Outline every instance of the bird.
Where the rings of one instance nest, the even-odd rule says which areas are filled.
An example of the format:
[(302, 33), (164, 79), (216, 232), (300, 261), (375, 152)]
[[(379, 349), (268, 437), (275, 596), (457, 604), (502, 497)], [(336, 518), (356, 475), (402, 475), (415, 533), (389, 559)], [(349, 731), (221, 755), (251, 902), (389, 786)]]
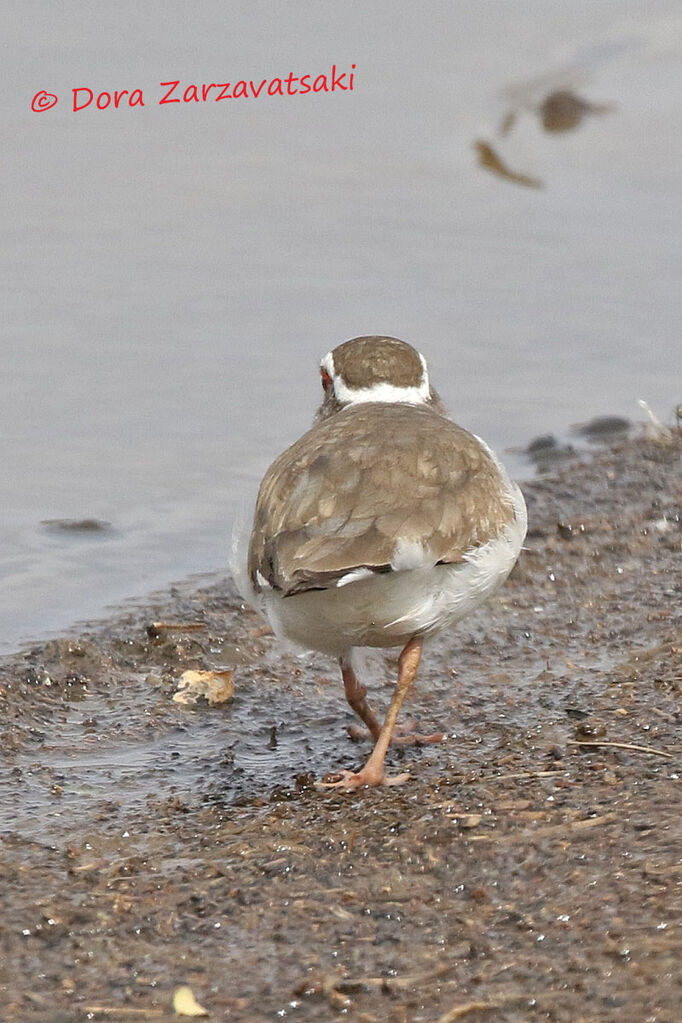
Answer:
[[(523, 494), (484, 441), (454, 423), (430, 381), (425, 357), (409, 344), (395, 337), (372, 335), (349, 339), (325, 355), (320, 364), (322, 401), (310, 429), (276, 459), (262, 478), (250, 527), (233, 552), (233, 573), (242, 597), (267, 620), (277, 636), (338, 659), (347, 703), (366, 726), (375, 745), (362, 769), (338, 771), (315, 783), (318, 787), (349, 792), (366, 787), (403, 784), (410, 774), (388, 775), (384, 761), (391, 742), (411, 740), (395, 729), (400, 708), (417, 674), (425, 641), (473, 612), (503, 584), (517, 560), (528, 528)], [(383, 724), (374, 714), (357, 671), (357, 651), (364, 648), (400, 648), (396, 685)], [(412, 737), (416, 741), (440, 741), (443, 735)]]

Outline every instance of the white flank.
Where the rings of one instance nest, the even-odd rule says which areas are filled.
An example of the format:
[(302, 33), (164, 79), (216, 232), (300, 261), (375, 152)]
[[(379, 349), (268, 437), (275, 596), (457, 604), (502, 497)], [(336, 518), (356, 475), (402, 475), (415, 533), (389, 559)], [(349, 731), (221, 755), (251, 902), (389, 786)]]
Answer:
[(461, 563), (453, 565), (429, 565), (385, 573), (373, 573), (354, 580), (353, 585), (302, 593), (283, 598), (274, 590), (263, 592), (261, 596), (265, 613), (277, 634), (301, 646), (339, 656), (353, 647), (389, 647), (402, 645), (415, 634), (432, 635), (459, 621), (477, 608), (501, 586), (517, 560), (526, 533), (526, 510), (521, 492), (515, 484), (510, 484), (510, 495), (516, 514), (515, 521), (505, 528), (499, 537), (469, 552)]

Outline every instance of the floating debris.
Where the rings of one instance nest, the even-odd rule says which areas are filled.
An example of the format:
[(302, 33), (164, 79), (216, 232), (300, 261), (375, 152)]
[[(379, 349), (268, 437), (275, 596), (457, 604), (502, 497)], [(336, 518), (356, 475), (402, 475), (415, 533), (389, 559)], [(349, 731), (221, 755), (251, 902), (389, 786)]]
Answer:
[(593, 114), (601, 115), (612, 111), (616, 109), (612, 103), (592, 103), (584, 99), (568, 89), (561, 89), (548, 94), (537, 109), (543, 129), (550, 133), (558, 133), (574, 129), (580, 125), (586, 115)]
[(517, 123), (520, 113), (524, 111), (538, 118), (540, 125), (545, 132), (553, 134), (574, 130), (590, 115), (600, 115), (616, 111), (617, 105), (610, 102), (592, 102), (579, 93), (589, 87), (591, 75), (585, 73), (585, 65), (564, 68), (507, 86), (502, 95), (509, 107), (501, 120), (498, 130), (499, 137), (507, 135)]
[(539, 179), (510, 169), (489, 143), (479, 139), (474, 142), (474, 147), (478, 154), (478, 161), (480, 166), (501, 177), (512, 182), (526, 187), (543, 188), (543, 182)]
[(518, 117), (517, 111), (513, 110), (509, 110), (505, 114), (502, 119), (498, 128), (498, 135), (503, 136), (507, 135), (516, 124)]

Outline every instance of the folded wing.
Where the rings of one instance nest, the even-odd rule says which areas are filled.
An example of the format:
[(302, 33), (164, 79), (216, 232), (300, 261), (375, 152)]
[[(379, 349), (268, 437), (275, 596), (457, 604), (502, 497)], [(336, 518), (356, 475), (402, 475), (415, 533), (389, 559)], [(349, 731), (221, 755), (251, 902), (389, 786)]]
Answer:
[(512, 502), (501, 486), (499, 470), (487, 450), (475, 437), (431, 409), (417, 406), (367, 404), (350, 408), (319, 424), (301, 438), (275, 461), (264, 477), (259, 493), (249, 551), (249, 574), (257, 590), (265, 584), (287, 595), (336, 585), (349, 573), (363, 568), (387, 572), (403, 566), (405, 551), (419, 552), (423, 563), (456, 562), (467, 552), (495, 538), (514, 517)]

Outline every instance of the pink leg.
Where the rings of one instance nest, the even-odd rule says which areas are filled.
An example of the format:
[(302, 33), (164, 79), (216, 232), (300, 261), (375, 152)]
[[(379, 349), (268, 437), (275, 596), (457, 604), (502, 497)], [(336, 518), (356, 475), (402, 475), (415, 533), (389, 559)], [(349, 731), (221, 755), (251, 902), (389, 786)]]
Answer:
[(365, 724), (375, 742), (378, 740), (381, 730), (379, 723), (366, 699), (366, 688), (360, 684), (349, 660), (341, 656), (340, 663), (346, 698), (349, 705)]
[[(367, 731), (353, 724), (347, 729), (352, 740), (361, 741), (370, 737), (377, 743), (381, 730), (381, 726), (366, 699), (367, 690), (359, 681), (349, 660), (341, 656), (340, 663), (346, 698), (349, 705), (367, 727)], [(443, 732), (424, 734), (418, 733), (413, 722), (406, 725), (396, 725), (390, 740), (392, 745), (420, 745), (440, 743), (446, 738)]]
[(350, 791), (366, 786), (391, 785), (404, 783), (410, 775), (404, 774), (390, 778), (385, 775), (385, 756), (390, 743), (398, 714), (407, 693), (415, 678), (420, 661), (423, 644), (423, 638), (418, 636), (408, 641), (400, 656), (398, 678), (392, 700), (383, 725), (380, 730), (373, 752), (364, 767), (357, 773), (349, 771), (340, 772), (341, 777), (334, 781), (316, 783), (319, 788), (336, 788), (341, 790)]
[[(391, 745), (416, 746), (441, 743), (447, 738), (447, 734), (443, 732), (424, 734), (417, 731), (417, 726), (415, 722), (409, 722), (403, 725), (397, 724), (391, 738)], [(355, 725), (349, 725), (348, 732), (350, 738), (358, 742), (366, 739), (371, 736), (367, 730)], [(371, 737), (376, 739), (375, 735)]]

